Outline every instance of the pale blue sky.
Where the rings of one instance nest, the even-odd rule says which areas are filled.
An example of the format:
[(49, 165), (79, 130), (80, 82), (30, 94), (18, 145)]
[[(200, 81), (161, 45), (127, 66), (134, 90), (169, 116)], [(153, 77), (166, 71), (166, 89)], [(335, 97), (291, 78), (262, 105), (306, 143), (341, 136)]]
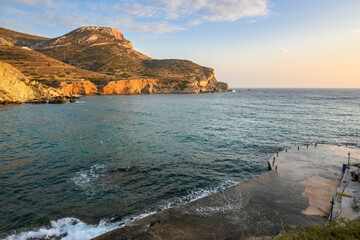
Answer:
[(227, 82), (233, 87), (360, 87), (360, 1), (356, 0), (270, 0), (168, 0), (132, 1), (128, 0), (114, 1), (26, 0), (9, 0), (0, 2), (0, 26), (23, 32), (52, 37), (60, 36), (80, 26), (93, 25), (106, 26), (118, 28), (133, 44), (134, 48), (154, 58), (173, 58), (188, 59), (200, 64), (214, 68), (218, 80)]

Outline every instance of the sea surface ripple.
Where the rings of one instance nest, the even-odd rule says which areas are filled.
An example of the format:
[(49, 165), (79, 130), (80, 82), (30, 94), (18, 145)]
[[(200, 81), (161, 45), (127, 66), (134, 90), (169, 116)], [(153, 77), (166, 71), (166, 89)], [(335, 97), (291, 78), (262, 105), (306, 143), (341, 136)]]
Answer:
[(285, 149), (318, 141), (319, 143), (359, 145), (360, 137), (360, 89), (254, 89), (250, 91), (241, 89), (233, 93), (181, 95), (97, 96), (85, 97), (75, 104), (53, 105), (34, 105), (26, 104), (0, 107), (0, 238), (17, 239), (46, 236), (61, 239), (87, 239), (150, 214), (172, 206), (195, 200), (245, 180), (265, 171), (267, 167), (266, 161), (275, 152)]

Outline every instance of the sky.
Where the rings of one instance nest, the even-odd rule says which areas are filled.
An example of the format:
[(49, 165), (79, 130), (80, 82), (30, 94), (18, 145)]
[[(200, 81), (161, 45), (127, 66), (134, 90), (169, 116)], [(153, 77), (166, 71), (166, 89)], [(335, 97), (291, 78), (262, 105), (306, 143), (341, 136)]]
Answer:
[(360, 0), (352, 0), (212, 0), (96, 0), (0, 0), (0, 26), (17, 31), (48, 37), (58, 37), (82, 26), (101, 26), (117, 28), (132, 42), (135, 49), (153, 58), (164, 59), (174, 58), (191, 60), (201, 65), (214, 68), (217, 79), (229, 83), (230, 88), (360, 88)]

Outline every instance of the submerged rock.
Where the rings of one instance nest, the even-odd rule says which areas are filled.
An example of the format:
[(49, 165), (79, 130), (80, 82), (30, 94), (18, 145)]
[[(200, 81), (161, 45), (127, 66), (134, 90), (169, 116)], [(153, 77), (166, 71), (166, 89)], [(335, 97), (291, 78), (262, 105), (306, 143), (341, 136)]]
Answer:
[(51, 104), (62, 104), (66, 103), (65, 97), (61, 96), (57, 97), (55, 97), (50, 99), (48, 103)]

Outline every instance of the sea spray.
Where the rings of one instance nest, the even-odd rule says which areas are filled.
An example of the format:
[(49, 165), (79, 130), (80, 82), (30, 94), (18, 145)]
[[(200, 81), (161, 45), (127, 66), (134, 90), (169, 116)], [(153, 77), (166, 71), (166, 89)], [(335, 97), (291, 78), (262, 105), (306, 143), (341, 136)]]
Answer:
[(76, 218), (64, 218), (55, 221), (51, 221), (49, 227), (42, 227), (33, 231), (23, 232), (19, 234), (9, 236), (4, 240), (25, 240), (31, 238), (59, 239), (64, 240), (87, 240), (102, 234), (118, 227), (120, 225), (117, 223), (110, 223), (109, 221), (103, 220), (97, 225), (91, 225), (84, 222)]

